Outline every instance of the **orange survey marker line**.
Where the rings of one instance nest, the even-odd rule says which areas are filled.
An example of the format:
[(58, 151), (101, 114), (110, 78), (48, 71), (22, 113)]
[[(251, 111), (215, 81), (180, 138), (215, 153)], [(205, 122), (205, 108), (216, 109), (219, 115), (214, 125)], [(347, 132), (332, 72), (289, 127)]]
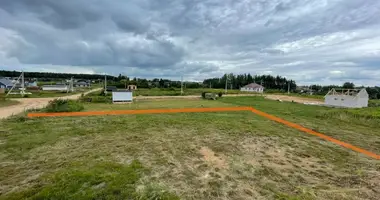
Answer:
[(49, 113), (28, 113), (28, 117), (32, 118), (33, 117), (52, 117), (75, 116), (86, 116), (109, 115), (114, 115), (137, 114), (151, 114), (174, 113), (187, 113), (208, 112), (212, 112), (235, 111), (250, 111), (252, 107), (222, 107), (220, 108), (191, 108), (169, 109), (160, 109), (138, 110), (125, 110), (103, 111), (98, 111), (76, 112), (71, 112)]
[(323, 134), (304, 127), (300, 125), (293, 123), (277, 117), (258, 110), (251, 107), (251, 111), (256, 114), (285, 125), (290, 127), (304, 132), (321, 138), (336, 144), (352, 150), (366, 155), (368, 156), (379, 160), (380, 159), (380, 155), (378, 155), (374, 153), (342, 141), (333, 138), (329, 136)]
[(285, 120), (258, 110), (251, 107), (224, 107), (220, 108), (191, 108), (169, 109), (160, 109), (138, 110), (126, 110), (104, 111), (99, 111), (77, 112), (72, 112), (50, 113), (28, 113), (28, 118), (39, 117), (53, 117), (76, 116), (86, 116), (109, 115), (114, 115), (137, 114), (151, 114), (174, 113), (190, 113), (213, 112), (238, 111), (251, 111), (258, 115), (269, 119), (285, 125), (290, 127), (304, 132), (321, 138), (344, 147), (360, 153), (364, 154), (368, 156), (379, 160), (380, 156), (374, 153), (339, 140), (335, 139), (331, 137), (296, 124)]

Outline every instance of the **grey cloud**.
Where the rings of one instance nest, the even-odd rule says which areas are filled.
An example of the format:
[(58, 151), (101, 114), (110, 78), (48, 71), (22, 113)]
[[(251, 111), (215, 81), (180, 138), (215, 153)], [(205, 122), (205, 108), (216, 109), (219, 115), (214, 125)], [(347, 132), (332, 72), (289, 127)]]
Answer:
[[(213, 0), (161, 0), (115, 0), (111, 1), (101, 0), (68, 0), (64, 1), (50, 0), (0, 0), (0, 57), (0, 63), (16, 63), (26, 66), (37, 64), (49, 65), (49, 70), (55, 66), (66, 66), (71, 69), (75, 66), (81, 69), (92, 69), (100, 72), (109, 71), (115, 72), (126, 70), (130, 73), (144, 77), (177, 77), (184, 69), (187, 79), (196, 80), (212, 76), (219, 76), (224, 73), (269, 73), (288, 76), (300, 83), (325, 82), (340, 82), (347, 79), (355, 80), (368, 84), (376, 84), (376, 78), (368, 72), (372, 70), (374, 74), (378, 73), (380, 49), (380, 24), (380, 1), (336, 0), (332, 1), (310, 0), (258, 0), (254, 1), (236, 0), (217, 1)], [(354, 71), (363, 71), (355, 76)], [(350, 61), (356, 65), (347, 65)], [(336, 69), (336, 73), (329, 73)]]

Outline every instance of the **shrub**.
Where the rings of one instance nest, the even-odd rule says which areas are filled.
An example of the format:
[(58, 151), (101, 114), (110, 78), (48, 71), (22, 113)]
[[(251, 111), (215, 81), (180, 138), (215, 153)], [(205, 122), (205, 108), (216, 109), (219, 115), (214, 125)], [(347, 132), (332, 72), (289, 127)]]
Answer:
[(206, 98), (206, 92), (202, 92), (202, 98)]
[(60, 99), (57, 99), (50, 101), (46, 108), (44, 109), (48, 112), (74, 112), (81, 111), (85, 108), (84, 107), (80, 102), (74, 100)]
[(217, 99), (217, 95), (214, 93), (206, 93), (205, 95), (205, 99), (212, 100), (216, 100)]
[(380, 107), (380, 100), (379, 102), (375, 101), (369, 101), (368, 103), (368, 107)]
[(219, 97), (222, 97), (223, 95), (222, 91), (221, 93), (220, 91), (218, 94)]
[(99, 96), (106, 96), (105, 90), (103, 88), (99, 94)]

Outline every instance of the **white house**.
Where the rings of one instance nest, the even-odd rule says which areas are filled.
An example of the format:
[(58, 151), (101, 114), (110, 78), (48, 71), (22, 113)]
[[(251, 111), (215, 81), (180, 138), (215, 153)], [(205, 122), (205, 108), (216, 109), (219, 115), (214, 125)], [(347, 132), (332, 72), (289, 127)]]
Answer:
[(243, 87), (242, 86), (240, 90), (242, 91), (251, 92), (263, 93), (264, 89), (264, 87), (260, 85), (255, 83), (252, 83), (247, 85)]
[(366, 90), (364, 88), (360, 90), (356, 89), (346, 89), (337, 91), (336, 89), (331, 89), (325, 96), (325, 105), (329, 106), (338, 107), (355, 108), (359, 108), (368, 107), (369, 96)]
[(0, 78), (0, 88), (9, 89), (13, 87), (14, 83), (12, 83), (12, 81), (8, 79), (2, 78)]

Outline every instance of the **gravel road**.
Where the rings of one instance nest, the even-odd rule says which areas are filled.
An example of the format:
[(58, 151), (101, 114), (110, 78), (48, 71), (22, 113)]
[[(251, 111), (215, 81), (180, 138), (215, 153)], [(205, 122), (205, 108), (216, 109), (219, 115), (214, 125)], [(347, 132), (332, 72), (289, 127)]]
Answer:
[[(54, 97), (50, 98), (16, 98), (12, 99), (20, 102), (19, 104), (7, 107), (4, 107), (0, 108), (0, 119), (3, 119), (8, 117), (14, 115), (21, 113), (29, 109), (37, 109), (45, 107), (48, 103), (48, 102), (57, 98), (58, 97)], [(73, 95), (61, 97), (58, 98), (67, 99), (77, 99), (82, 95), (80, 94), (76, 94), (74, 95)], [(85, 94), (96, 91), (100, 90), (100, 88), (83, 93)]]

